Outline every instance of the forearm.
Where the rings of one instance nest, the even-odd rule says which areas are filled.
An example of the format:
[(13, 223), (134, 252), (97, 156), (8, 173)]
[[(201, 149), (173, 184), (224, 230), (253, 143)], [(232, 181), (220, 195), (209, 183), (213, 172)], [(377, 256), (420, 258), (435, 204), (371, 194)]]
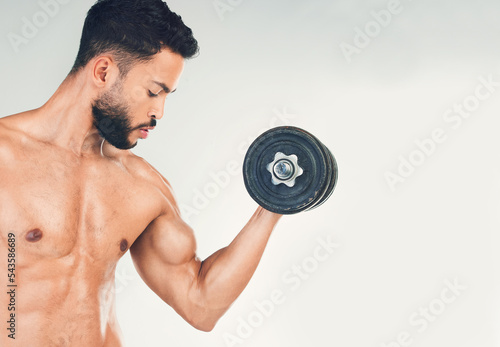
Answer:
[(279, 220), (281, 216), (265, 210), (260, 206), (250, 220), (229, 246), (217, 252), (202, 262), (199, 274), (197, 291), (201, 297), (201, 299), (207, 306), (210, 315), (222, 315), (240, 294), (249, 282), (255, 271), (259, 263), (272, 231)]

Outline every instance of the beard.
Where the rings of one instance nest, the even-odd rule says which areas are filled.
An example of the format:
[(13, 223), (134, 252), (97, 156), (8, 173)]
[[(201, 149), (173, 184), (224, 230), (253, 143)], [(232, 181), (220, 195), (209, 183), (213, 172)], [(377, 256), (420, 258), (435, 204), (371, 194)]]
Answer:
[(137, 140), (134, 144), (128, 139), (132, 131), (145, 127), (156, 125), (156, 120), (152, 119), (150, 124), (142, 125), (136, 127), (132, 127), (129, 112), (129, 106), (122, 98), (122, 82), (120, 80), (115, 83), (111, 89), (103, 94), (95, 100), (92, 106), (92, 112), (94, 120), (94, 125), (97, 129), (101, 137), (115, 147), (119, 149), (125, 150), (133, 148), (137, 145)]

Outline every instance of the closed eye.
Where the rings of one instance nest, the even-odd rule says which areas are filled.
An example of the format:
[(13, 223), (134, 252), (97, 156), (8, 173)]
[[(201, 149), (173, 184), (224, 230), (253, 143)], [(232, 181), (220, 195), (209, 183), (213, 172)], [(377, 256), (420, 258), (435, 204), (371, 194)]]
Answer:
[(148, 90), (148, 95), (151, 97), (158, 97), (159, 95), (160, 94), (155, 94)]

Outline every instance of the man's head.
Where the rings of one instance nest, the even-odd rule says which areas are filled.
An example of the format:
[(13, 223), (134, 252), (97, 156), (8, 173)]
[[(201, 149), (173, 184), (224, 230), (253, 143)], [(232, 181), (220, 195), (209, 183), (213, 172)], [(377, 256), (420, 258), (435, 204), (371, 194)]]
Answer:
[(70, 75), (74, 75), (87, 68), (91, 69), (93, 80), (100, 93), (92, 105), (94, 123), (102, 137), (117, 148), (126, 149), (134, 147), (137, 143), (133, 137), (141, 137), (140, 128), (156, 126), (156, 119), (162, 118), (165, 96), (174, 91), (183, 68), (184, 60), (193, 57), (198, 51), (198, 44), (191, 31), (182, 21), (181, 17), (172, 12), (162, 0), (100, 0), (88, 11), (84, 26), (78, 54)]
[(88, 12), (84, 25), (78, 54), (71, 73), (76, 72), (88, 64), (92, 58), (99, 56), (100, 54), (112, 52), (120, 69), (122, 76), (126, 75), (132, 66), (136, 63), (149, 61), (156, 54), (167, 47), (174, 53), (181, 55), (185, 59), (193, 57), (198, 51), (198, 44), (190, 28), (185, 25), (180, 17), (169, 9), (166, 3), (161, 0), (98, 0)]

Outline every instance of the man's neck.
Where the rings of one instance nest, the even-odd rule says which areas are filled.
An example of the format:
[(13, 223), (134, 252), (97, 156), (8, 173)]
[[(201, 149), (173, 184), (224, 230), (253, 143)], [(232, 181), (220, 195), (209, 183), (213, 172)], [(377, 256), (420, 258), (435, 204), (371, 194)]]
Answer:
[(67, 149), (72, 151), (78, 156), (84, 156), (101, 155), (101, 148), (104, 141), (93, 124), (92, 107), (92, 103), (95, 97), (92, 93), (92, 88), (85, 81), (85, 69), (73, 75), (67, 77), (48, 101), (43, 106), (36, 110), (34, 119), (29, 130), (35, 136), (41, 140)]

